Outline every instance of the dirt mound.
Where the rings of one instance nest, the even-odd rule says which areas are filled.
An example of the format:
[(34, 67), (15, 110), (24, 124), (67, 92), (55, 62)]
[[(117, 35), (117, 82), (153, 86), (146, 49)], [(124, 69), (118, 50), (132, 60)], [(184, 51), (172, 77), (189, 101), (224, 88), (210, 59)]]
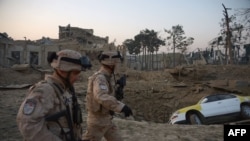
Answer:
[[(114, 120), (121, 130), (124, 140), (180, 140), (211, 140), (218, 141), (223, 139), (223, 125), (199, 126), (167, 125), (166, 123), (173, 111), (186, 106), (194, 104), (202, 97), (208, 95), (219, 92), (238, 92), (243, 95), (250, 95), (250, 74), (249, 76), (250, 66), (219, 66), (205, 65), (203, 66), (198, 66), (178, 67), (175, 71), (167, 69), (163, 71), (145, 71), (127, 70), (127, 84), (124, 90), (124, 97), (123, 101), (132, 108), (135, 121), (127, 119), (116, 119)], [(2, 121), (6, 124), (2, 124), (0, 130), (0, 138), (3, 140), (21, 140), (21, 136), (17, 128), (15, 120), (17, 111), (21, 103), (27, 92), (27, 89), (2, 89), (0, 92), (0, 100), (1, 110), (0, 114)], [(33, 84), (44, 78), (44, 74), (31, 68), (26, 70), (18, 71), (8, 68), (0, 68), (0, 85), (4, 86), (12, 84)], [(82, 72), (79, 81), (75, 84), (76, 92), (80, 99), (82, 108), (84, 108), (84, 106), (87, 84), (87, 78), (99, 69), (98, 67), (94, 67), (86, 72)], [(83, 117), (86, 118), (85, 110), (83, 110)], [(97, 66), (99, 62), (95, 62)], [(117, 117), (121, 117), (118, 113)]]
[[(164, 123), (168, 121), (170, 115), (176, 110), (183, 107), (190, 105), (196, 104), (200, 98), (208, 95), (217, 93), (222, 92), (235, 92), (242, 95), (250, 95), (249, 91), (250, 77), (248, 73), (250, 70), (250, 66), (215, 66), (206, 65), (202, 66), (196, 66), (185, 68), (178, 68), (182, 71), (185, 71), (184, 75), (175, 75), (171, 74), (168, 70), (160, 71), (143, 72), (141, 71), (128, 71), (128, 76), (127, 85), (125, 88), (125, 95), (124, 102), (131, 106), (135, 112), (135, 119), (140, 121), (143, 120)], [(244, 82), (248, 83), (244, 86), (237, 87), (232, 84), (236, 84), (238, 82)], [(216, 82), (225, 81), (226, 85), (221, 85)], [(209, 83), (213, 83), (217, 84), (217, 87), (212, 87)]]
[[(250, 76), (248, 73), (250, 70), (250, 66), (233, 66), (229, 65), (227, 66), (206, 65), (202, 66), (176, 67), (174, 71), (178, 72), (177, 75), (168, 69), (160, 71), (144, 71), (128, 70), (126, 71), (127, 77), (127, 84), (124, 90), (125, 95), (123, 101), (133, 108), (135, 115), (135, 119), (139, 121), (143, 120), (161, 123), (166, 123), (174, 110), (197, 103), (200, 98), (204, 96), (219, 92), (230, 92), (230, 90), (238, 92), (243, 95), (250, 95), (249, 92), (250, 89), (248, 80), (250, 80)], [(42, 80), (45, 74), (31, 68), (22, 71), (18, 71), (8, 68), (0, 68), (0, 85), (4, 86), (12, 84), (33, 84), (40, 80)], [(87, 80), (89, 76), (98, 70), (98, 66), (81, 73), (81, 77), (75, 86), (78, 94), (84, 96), (86, 94), (87, 84)], [(231, 88), (228, 86), (237, 83), (237, 80), (247, 80), (247, 87), (239, 87), (237, 91), (235, 87)], [(225, 84), (218, 88), (212, 86), (210, 83), (214, 83), (216, 85)], [(99, 63), (95, 62), (95, 67)]]
[(35, 83), (43, 78), (44, 74), (31, 68), (26, 68), (28, 69), (18, 71), (10, 68), (0, 68), (0, 85), (3, 86), (14, 84), (31, 84)]

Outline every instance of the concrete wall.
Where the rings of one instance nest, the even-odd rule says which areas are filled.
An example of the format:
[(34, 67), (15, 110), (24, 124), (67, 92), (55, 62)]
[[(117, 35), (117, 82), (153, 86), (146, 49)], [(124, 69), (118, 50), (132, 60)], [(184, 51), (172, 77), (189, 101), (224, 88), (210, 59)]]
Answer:
[(12, 44), (0, 43), (0, 66), (4, 67), (8, 66), (9, 62), (8, 58), (7, 60), (8, 55), (7, 51), (8, 53), (8, 49), (11, 45)]

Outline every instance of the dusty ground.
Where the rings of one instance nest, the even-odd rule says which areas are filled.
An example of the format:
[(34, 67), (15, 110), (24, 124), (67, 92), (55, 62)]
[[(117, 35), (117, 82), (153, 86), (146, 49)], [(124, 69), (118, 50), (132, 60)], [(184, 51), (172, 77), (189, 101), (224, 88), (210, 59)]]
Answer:
[[(124, 119), (119, 115), (114, 120), (120, 128), (125, 141), (151, 141), (155, 140), (160, 141), (219, 141), (223, 140), (223, 125), (204, 125), (200, 126), (186, 125), (168, 125), (167, 122), (171, 113), (177, 109), (196, 103), (201, 97), (218, 92), (235, 92), (244, 95), (250, 95), (250, 88), (249, 84), (250, 78), (250, 66), (213, 66), (208, 65), (204, 66), (191, 66), (177, 69), (178, 73), (177, 75), (173, 73), (173, 70), (169, 70), (149, 72), (144, 72), (131, 70), (127, 70), (127, 84), (125, 88), (125, 97), (123, 102), (127, 104), (134, 110), (134, 118)], [(24, 97), (27, 91), (27, 87), (20, 89), (0, 89), (0, 104), (1, 108), (0, 115), (1, 120), (0, 131), (0, 138), (4, 141), (20, 141), (22, 140), (17, 128), (15, 120), (18, 108)], [(40, 80), (44, 76), (39, 72), (31, 69), (21, 72), (9, 69), (0, 68), (0, 86), (24, 84), (32, 84)], [(92, 74), (94, 70), (82, 74), (82, 79), (75, 85), (77, 94), (82, 102), (82, 105), (84, 109), (84, 99), (86, 91), (86, 82), (84, 82), (88, 76)], [(243, 82), (247, 82), (248, 86), (237, 85), (238, 81)], [(84, 120), (86, 116), (84, 112), (83, 116)]]

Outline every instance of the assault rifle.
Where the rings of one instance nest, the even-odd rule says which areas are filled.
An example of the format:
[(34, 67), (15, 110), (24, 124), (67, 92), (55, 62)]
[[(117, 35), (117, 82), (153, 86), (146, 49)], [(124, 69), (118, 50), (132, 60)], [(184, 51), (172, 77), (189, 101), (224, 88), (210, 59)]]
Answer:
[(126, 87), (126, 76), (124, 73), (123, 76), (119, 77), (121, 78), (117, 80), (116, 83), (118, 86), (117, 88), (116, 86), (115, 92), (115, 96), (117, 100), (121, 101), (124, 97), (124, 93), (123, 90), (125, 85)]
[[(126, 85), (126, 75), (124, 74), (120, 77), (121, 78), (117, 80), (115, 85), (117, 85), (119, 86), (115, 88), (115, 98), (120, 101), (125, 97), (123, 96), (124, 94), (123, 90), (125, 85)], [(114, 115), (114, 111), (110, 110), (109, 112), (111, 113), (109, 114), (113, 116)]]
[(82, 117), (80, 105), (77, 101), (77, 98), (75, 94), (75, 91), (73, 86), (72, 85), (69, 89), (72, 93), (72, 103), (73, 101), (72, 105), (73, 104), (72, 108), (73, 114), (73, 120), (74, 124), (79, 125), (82, 123)]

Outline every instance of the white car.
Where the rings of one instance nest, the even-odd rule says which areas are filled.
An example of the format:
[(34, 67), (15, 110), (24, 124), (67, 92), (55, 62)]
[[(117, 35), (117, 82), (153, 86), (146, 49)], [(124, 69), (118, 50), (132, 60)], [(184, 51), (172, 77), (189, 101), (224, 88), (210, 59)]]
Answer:
[(241, 96), (236, 94), (228, 93), (224, 93), (220, 94), (215, 94), (204, 97), (200, 100), (197, 104), (183, 108), (178, 110), (172, 114), (169, 120), (169, 124), (209, 124), (222, 123), (230, 121), (241, 118), (242, 119), (250, 119), (250, 96)]

